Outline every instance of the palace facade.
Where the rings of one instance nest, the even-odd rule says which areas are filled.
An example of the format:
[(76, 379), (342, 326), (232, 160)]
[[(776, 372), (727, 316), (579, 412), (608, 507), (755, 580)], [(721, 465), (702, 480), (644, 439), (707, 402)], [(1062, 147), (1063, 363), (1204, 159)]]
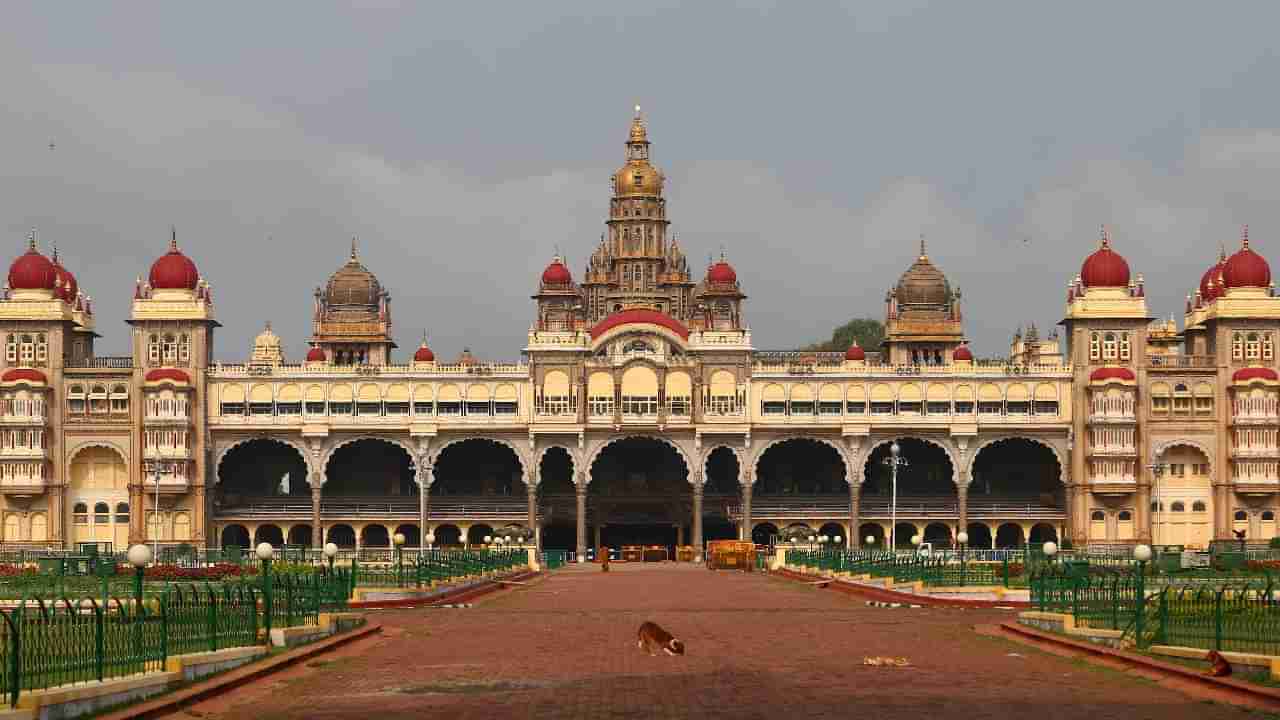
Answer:
[(533, 294), (534, 318), (519, 362), (440, 361), (423, 341), (404, 361), (395, 357), (389, 296), (356, 250), (315, 293), (310, 348), (302, 362), (290, 362), (269, 325), (257, 338), (246, 363), (213, 362), (215, 319), (212, 289), (174, 239), (133, 291), (130, 356), (98, 357), (92, 302), (57, 254), (41, 254), (34, 235), (11, 267), (0, 308), (0, 514), (5, 545), (70, 546), (83, 542), (247, 545), (257, 542), (382, 547), (399, 531), (416, 547), (430, 530), (437, 544), (455, 544), (516, 528), (531, 532), (544, 547), (582, 549), (593, 544), (699, 544), (706, 539), (747, 536), (762, 542), (797, 525), (853, 543), (887, 538), (894, 510), (889, 448), (896, 441), (906, 462), (897, 470), (896, 535), (947, 544), (963, 529), (974, 547), (1010, 546), (1064, 537), (1079, 543), (1171, 542), (1197, 546), (1241, 532), (1252, 541), (1274, 537), (1280, 489), (1280, 385), (1274, 353), (1280, 310), (1267, 263), (1243, 237), (1239, 250), (1214, 262), (1188, 297), (1183, 326), (1152, 320), (1143, 283), (1105, 237), (1068, 284), (1062, 335), (1020, 330), (1000, 361), (976, 361), (965, 341), (960, 295), (921, 246), (915, 260), (885, 296), (885, 344), (838, 353), (757, 351), (743, 313), (747, 295), (724, 257), (696, 277), (669, 228), (663, 174), (652, 164), (646, 123), (638, 114), (629, 131), (624, 165), (614, 174), (605, 233), (578, 279), (558, 256), (543, 270)]

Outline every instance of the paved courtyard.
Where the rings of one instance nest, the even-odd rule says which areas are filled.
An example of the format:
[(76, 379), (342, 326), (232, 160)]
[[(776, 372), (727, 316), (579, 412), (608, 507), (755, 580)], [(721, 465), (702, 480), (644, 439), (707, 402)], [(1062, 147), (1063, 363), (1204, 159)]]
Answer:
[[(1149, 682), (975, 633), (972, 626), (1009, 618), (1007, 611), (868, 608), (859, 599), (763, 575), (708, 571), (694, 565), (617, 565), (606, 575), (593, 566), (565, 569), (531, 585), (493, 597), (470, 609), (408, 609), (375, 613), (385, 626), (384, 634), (187, 709), (176, 718), (434, 718), (498, 720), (504, 718), (867, 718), (1040, 720), (1044, 718), (1206, 719), (1247, 716), (1241, 709), (1195, 701)], [(687, 657), (647, 656), (634, 646), (638, 624), (651, 618), (686, 641)], [(864, 655), (906, 656), (915, 666), (908, 669), (866, 667)]]

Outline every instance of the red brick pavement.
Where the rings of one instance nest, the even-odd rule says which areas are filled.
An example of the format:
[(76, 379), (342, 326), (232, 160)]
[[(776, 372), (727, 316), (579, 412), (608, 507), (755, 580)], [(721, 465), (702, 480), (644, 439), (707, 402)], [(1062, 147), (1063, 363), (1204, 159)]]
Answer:
[[(530, 585), (486, 599), (469, 609), (411, 609), (377, 612), (384, 634), (184, 710), (181, 717), (284, 719), (431, 717), (455, 720), (519, 718), (867, 718), (1044, 720), (1050, 718), (1201, 720), (1243, 716), (1240, 709), (1198, 702), (1149, 682), (973, 632), (972, 625), (1009, 619), (1010, 613), (992, 610), (869, 608), (854, 598), (759, 574), (710, 572), (696, 566), (614, 564), (607, 575), (594, 566), (564, 569)], [(686, 641), (687, 657), (650, 657), (635, 648), (635, 630), (644, 620), (654, 620)], [(906, 670), (862, 666), (864, 655), (907, 656), (916, 666)]]

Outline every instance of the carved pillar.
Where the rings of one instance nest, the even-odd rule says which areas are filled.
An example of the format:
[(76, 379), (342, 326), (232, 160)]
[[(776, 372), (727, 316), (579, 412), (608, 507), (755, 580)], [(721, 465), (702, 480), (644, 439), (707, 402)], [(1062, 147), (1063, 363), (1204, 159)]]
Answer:
[(430, 485), (430, 480), (433, 467), (426, 463), (425, 459), (418, 464), (417, 481), (419, 488), (419, 526), (420, 548), (426, 547), (426, 537), (429, 531)]
[(751, 541), (752, 525), (752, 504), (753, 485), (748, 475), (748, 482), (742, 484), (741, 488), (742, 498), (742, 526), (740, 538), (745, 541)]
[(957, 532), (967, 532), (968, 519), (967, 508), (967, 499), (969, 482), (968, 473), (962, 473), (960, 479), (960, 483), (957, 488), (958, 511)]
[(585, 525), (587, 486), (584, 477), (580, 476), (575, 488), (576, 502), (576, 550), (579, 562), (584, 562), (586, 555), (586, 523)]
[(1215, 524), (1214, 533), (1215, 539), (1224, 540), (1235, 538), (1232, 532), (1234, 526), (1234, 510), (1231, 505), (1231, 486), (1225, 482), (1221, 482), (1213, 486), (1214, 498), (1214, 514), (1219, 518)]
[(1140, 481), (1137, 485), (1135, 496), (1135, 514), (1138, 521), (1136, 530), (1137, 540), (1143, 543), (1150, 543), (1152, 538), (1152, 530), (1151, 523), (1152, 515), (1150, 506), (1151, 502), (1151, 487), (1149, 483)]
[[(142, 484), (134, 484), (129, 486), (130, 504), (131, 511), (130, 518), (130, 544), (142, 543), (146, 542), (145, 531), (145, 525), (146, 509), (144, 505), (145, 501), (145, 495)], [(69, 533), (66, 539), (70, 540)]]
[(861, 537), (859, 529), (860, 523), (860, 489), (861, 483), (856, 481), (849, 484), (849, 527), (847, 540), (849, 548), (856, 548), (860, 546), (861, 542)]
[(703, 532), (702, 525), (703, 503), (703, 487), (701, 482), (695, 482), (693, 489), (693, 507), (692, 544), (694, 548), (695, 558), (695, 562), (701, 562), (703, 554)]
[(537, 531), (537, 484), (531, 481), (526, 487), (527, 497), (527, 527), (530, 533), (533, 533), (533, 538), (536, 548), (540, 542), (540, 535)]
[(310, 477), (310, 484), (312, 508), (311, 518), (312, 526), (312, 548), (321, 548), (323, 545), (323, 532), (321, 522), (321, 475), (318, 473), (312, 473)]

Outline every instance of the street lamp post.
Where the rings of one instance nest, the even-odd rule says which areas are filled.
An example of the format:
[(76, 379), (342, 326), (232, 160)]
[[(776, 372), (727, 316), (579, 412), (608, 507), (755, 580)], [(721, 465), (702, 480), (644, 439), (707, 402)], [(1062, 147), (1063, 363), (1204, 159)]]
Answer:
[(896, 514), (897, 478), (899, 468), (909, 465), (907, 459), (901, 456), (901, 447), (895, 440), (890, 447), (890, 456), (884, 459), (884, 464), (890, 467), (891, 473), (891, 515), (890, 548), (896, 552)]
[(268, 640), (271, 636), (273, 605), (273, 598), (271, 566), (274, 555), (274, 549), (269, 543), (263, 542), (256, 547), (256, 556), (261, 561), (263, 578), (263, 601), (265, 618), (264, 623)]
[(160, 516), (160, 501), (161, 479), (162, 473), (168, 470), (168, 463), (159, 459), (150, 460), (151, 469), (153, 474), (154, 494), (153, 511), (154, 529), (152, 557), (158, 560), (159, 556)]
[(324, 545), (323, 549), (323, 553), (328, 562), (330, 574), (334, 574), (334, 568), (336, 556), (338, 552), (338, 547), (335, 543), (329, 542)]
[(957, 534), (956, 538), (959, 545), (959, 549), (961, 572), (961, 587), (966, 585), (966, 562), (965, 552), (969, 537), (967, 532), (962, 530)]
[(127, 558), (129, 562), (135, 569), (134, 580), (134, 592), (137, 610), (141, 610), (143, 599), (143, 584), (146, 566), (151, 562), (153, 556), (151, 549), (144, 544), (135, 544), (128, 550)]
[(1155, 508), (1154, 519), (1151, 529), (1151, 543), (1159, 545), (1157, 535), (1159, 529), (1162, 507), (1162, 502), (1159, 481), (1168, 465), (1164, 463), (1155, 462), (1148, 465), (1147, 468), (1152, 472), (1152, 482)]
[(1152, 548), (1145, 544), (1140, 544), (1135, 547), (1133, 555), (1137, 565), (1135, 581), (1135, 599), (1136, 603), (1135, 622), (1135, 643), (1142, 648), (1145, 616), (1145, 565), (1152, 557)]
[(403, 587), (403, 547), (406, 539), (404, 534), (398, 532), (393, 535), (392, 541), (395, 547), (397, 574), (397, 582), (399, 587)]

